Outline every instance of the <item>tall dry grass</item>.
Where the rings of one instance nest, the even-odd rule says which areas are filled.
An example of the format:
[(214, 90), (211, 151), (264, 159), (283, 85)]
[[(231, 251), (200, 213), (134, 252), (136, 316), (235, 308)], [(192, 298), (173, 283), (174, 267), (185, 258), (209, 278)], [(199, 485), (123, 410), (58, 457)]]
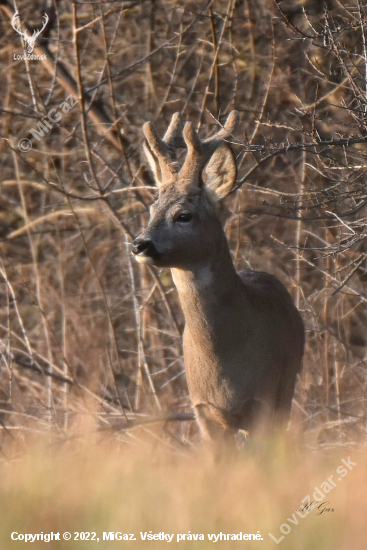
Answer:
[[(161, 548), (167, 546), (187, 549), (226, 548), (254, 548), (296, 550), (364, 550), (366, 546), (366, 453), (355, 447), (341, 447), (328, 452), (310, 452), (309, 448), (279, 439), (270, 440), (258, 447), (251, 445), (234, 456), (216, 457), (199, 450), (185, 452), (163, 447), (151, 432), (138, 446), (133, 442), (121, 444), (114, 438), (98, 435), (92, 427), (84, 424), (67, 443), (54, 440), (44, 444), (39, 440), (27, 442), (28, 452), (0, 465), (1, 518), (0, 539), (1, 548), (23, 548), (25, 543), (10, 540), (11, 533), (42, 533), (86, 532), (95, 533), (99, 541), (59, 541), (47, 544), (53, 548)], [(336, 484), (309, 515), (302, 514), (301, 507), (313, 494), (331, 475)], [(259, 532), (262, 540), (219, 540), (215, 543), (208, 539), (208, 534), (255, 534)], [(103, 541), (103, 531), (135, 535), (136, 541)], [(174, 535), (172, 542), (142, 540), (140, 533), (162, 533)], [(348, 458), (353, 463), (340, 480), (336, 471)], [(204, 534), (204, 540), (177, 540), (177, 535)], [(278, 544), (270, 537), (269, 532), (279, 541), (281, 525), (287, 535)], [(32, 548), (45, 548), (45, 541), (30, 543)], [(297, 516), (296, 509), (305, 517)], [(320, 513), (321, 509), (333, 510)]]

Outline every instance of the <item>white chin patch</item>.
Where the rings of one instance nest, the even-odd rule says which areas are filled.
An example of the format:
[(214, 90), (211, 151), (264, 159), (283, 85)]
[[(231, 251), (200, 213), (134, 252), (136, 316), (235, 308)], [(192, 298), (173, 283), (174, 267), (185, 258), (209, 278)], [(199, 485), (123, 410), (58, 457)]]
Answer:
[(138, 255), (135, 256), (135, 258), (138, 262), (142, 264), (153, 265), (153, 259), (152, 257), (138, 254)]

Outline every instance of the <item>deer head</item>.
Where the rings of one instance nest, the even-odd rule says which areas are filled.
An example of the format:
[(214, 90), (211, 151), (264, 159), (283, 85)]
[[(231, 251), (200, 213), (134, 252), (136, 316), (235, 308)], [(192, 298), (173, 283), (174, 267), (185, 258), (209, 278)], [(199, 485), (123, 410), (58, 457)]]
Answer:
[(44, 21), (41, 29), (33, 31), (33, 35), (29, 36), (26, 30), (24, 31), (21, 30), (21, 25), (20, 21), (19, 12), (16, 12), (12, 19), (12, 25), (15, 31), (22, 36), (27, 45), (26, 50), (28, 54), (32, 54), (35, 44), (36, 40), (46, 26), (49, 20), (49, 16), (45, 13), (43, 17)]
[[(188, 268), (192, 264), (205, 262), (217, 240), (225, 238), (217, 213), (216, 202), (224, 198), (232, 189), (236, 179), (236, 163), (233, 151), (226, 140), (235, 130), (238, 120), (238, 113), (232, 110), (223, 128), (213, 136), (201, 141), (191, 122), (186, 122), (182, 132), (180, 117), (178, 113), (174, 114), (163, 140), (158, 134), (153, 124), (148, 122), (144, 125), (143, 129), (146, 140), (144, 144), (145, 152), (159, 189), (158, 199), (151, 207), (149, 225), (132, 244), (132, 251), (139, 262), (164, 267)], [(187, 154), (181, 167), (177, 160), (177, 150), (181, 148), (187, 148)]]

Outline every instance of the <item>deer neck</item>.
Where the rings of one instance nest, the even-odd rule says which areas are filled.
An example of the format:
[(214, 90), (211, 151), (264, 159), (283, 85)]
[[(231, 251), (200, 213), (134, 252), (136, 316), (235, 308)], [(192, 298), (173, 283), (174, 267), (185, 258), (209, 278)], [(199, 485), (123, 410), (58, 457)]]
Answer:
[(187, 327), (195, 330), (209, 324), (223, 312), (223, 308), (226, 309), (238, 293), (238, 286), (241, 285), (241, 281), (233, 265), (229, 250), (227, 241), (223, 232), (223, 237), (214, 247), (211, 255), (204, 262), (186, 266), (181, 269), (175, 268), (171, 270), (174, 282), (178, 292)]

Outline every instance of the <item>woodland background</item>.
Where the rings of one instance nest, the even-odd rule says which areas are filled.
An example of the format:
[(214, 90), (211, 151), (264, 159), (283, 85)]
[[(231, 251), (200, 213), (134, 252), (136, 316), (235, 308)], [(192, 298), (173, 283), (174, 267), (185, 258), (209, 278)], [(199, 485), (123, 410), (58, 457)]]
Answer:
[[(8, 445), (33, 433), (64, 441), (81, 419), (91, 418), (99, 430), (135, 446), (144, 434), (166, 446), (195, 446), (199, 439), (186, 388), (181, 343), (183, 319), (169, 271), (140, 266), (131, 257), (129, 244), (147, 222), (149, 205), (157, 194), (141, 148), (143, 123), (151, 119), (162, 133), (176, 110), (195, 124), (203, 138), (216, 130), (233, 107), (240, 112), (241, 123), (232, 145), (238, 158), (238, 190), (226, 202), (232, 213), (226, 228), (236, 267), (266, 270), (280, 278), (292, 294), (306, 322), (307, 344), (304, 366), (295, 392), (292, 424), (312, 448), (356, 444), (366, 436), (367, 392), (366, 227), (367, 205), (367, 3), (363, 0), (284, 0), (226, 0), (192, 1), (154, 0), (99, 2), (16, 2), (23, 24), (39, 29), (45, 11), (50, 21), (37, 41), (34, 54), (47, 56), (47, 61), (25, 61), (13, 58), (24, 53), (24, 42), (10, 25), (15, 9), (12, 2), (0, 2), (0, 435), (1, 449), (6, 456)], [(77, 104), (38, 141), (29, 131), (71, 94)], [(25, 153), (17, 145), (25, 137), (33, 146)]]

